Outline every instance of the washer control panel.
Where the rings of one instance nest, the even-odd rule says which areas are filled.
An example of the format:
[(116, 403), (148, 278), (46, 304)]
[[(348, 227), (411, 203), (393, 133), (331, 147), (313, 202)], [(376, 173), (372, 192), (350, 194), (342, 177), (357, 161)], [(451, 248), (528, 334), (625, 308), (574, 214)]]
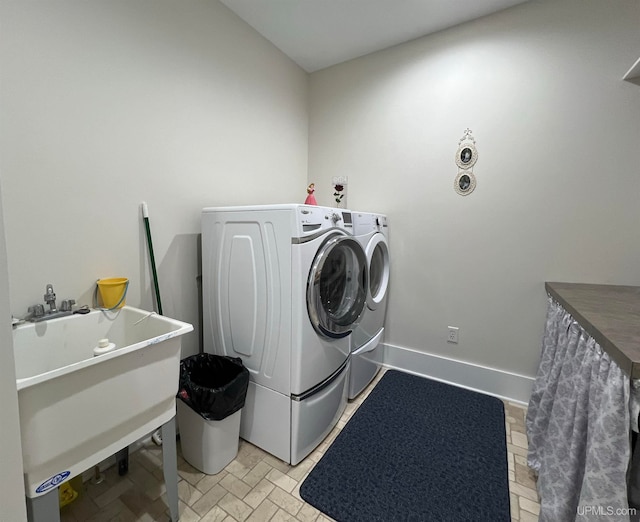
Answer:
[(314, 206), (305, 205), (298, 208), (296, 214), (298, 229), (300, 236), (312, 235), (320, 231), (332, 228), (340, 228), (351, 232), (352, 226), (352, 219), (351, 212), (346, 210), (328, 207)]

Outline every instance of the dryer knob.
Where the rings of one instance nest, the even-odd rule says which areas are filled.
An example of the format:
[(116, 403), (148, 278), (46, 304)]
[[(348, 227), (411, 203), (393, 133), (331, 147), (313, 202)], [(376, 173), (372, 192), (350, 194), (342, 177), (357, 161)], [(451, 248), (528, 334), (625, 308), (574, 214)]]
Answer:
[(335, 224), (342, 219), (341, 218), (340, 214), (334, 212), (333, 214), (332, 212), (331, 218), (334, 224)]

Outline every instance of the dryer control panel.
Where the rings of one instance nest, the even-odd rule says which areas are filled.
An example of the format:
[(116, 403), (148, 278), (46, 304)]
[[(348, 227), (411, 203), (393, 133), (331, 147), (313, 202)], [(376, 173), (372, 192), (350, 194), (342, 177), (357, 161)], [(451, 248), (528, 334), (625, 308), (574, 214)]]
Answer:
[(383, 215), (378, 215), (374, 214), (374, 223), (377, 229), (381, 232), (386, 233), (388, 225), (387, 222), (387, 216)]
[(377, 214), (365, 212), (353, 212), (353, 231), (354, 235), (359, 236), (369, 234), (376, 232), (387, 234), (387, 217), (382, 214)]

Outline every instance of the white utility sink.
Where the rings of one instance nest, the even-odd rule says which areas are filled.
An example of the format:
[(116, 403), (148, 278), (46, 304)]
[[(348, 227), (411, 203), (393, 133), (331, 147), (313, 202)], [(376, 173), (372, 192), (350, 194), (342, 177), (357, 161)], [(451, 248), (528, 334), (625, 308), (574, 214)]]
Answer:
[[(47, 493), (60, 483), (74, 477), (171, 420), (175, 415), (175, 396), (178, 390), (181, 336), (193, 330), (192, 325), (132, 307), (126, 306), (117, 311), (93, 310), (85, 315), (78, 314), (42, 322), (25, 324), (15, 327), (13, 332), (26, 496), (34, 498)], [(116, 344), (115, 351), (95, 357), (92, 350), (103, 337)]]

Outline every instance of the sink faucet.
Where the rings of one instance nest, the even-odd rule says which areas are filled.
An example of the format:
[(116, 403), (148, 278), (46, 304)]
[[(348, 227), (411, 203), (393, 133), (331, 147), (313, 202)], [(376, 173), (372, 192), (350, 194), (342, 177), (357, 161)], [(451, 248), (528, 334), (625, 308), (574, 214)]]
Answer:
[(52, 284), (46, 284), (46, 292), (44, 296), (44, 300), (49, 306), (49, 313), (53, 313), (57, 311), (56, 304), (56, 295), (53, 289)]
[(26, 319), (33, 322), (38, 322), (50, 319), (71, 315), (73, 312), (72, 308), (76, 300), (70, 299), (63, 300), (59, 310), (56, 305), (56, 296), (52, 284), (47, 284), (44, 296), (45, 303), (49, 305), (49, 309), (45, 310), (44, 304), (37, 304), (29, 307)]

